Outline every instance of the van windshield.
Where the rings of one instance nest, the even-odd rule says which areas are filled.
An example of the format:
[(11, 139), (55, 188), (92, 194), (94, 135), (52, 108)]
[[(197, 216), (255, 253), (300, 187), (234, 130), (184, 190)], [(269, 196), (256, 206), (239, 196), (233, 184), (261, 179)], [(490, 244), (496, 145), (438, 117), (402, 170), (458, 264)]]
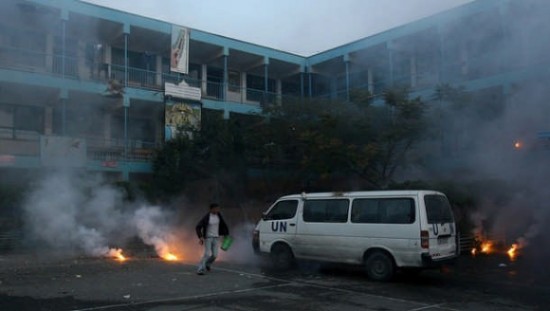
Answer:
[(429, 224), (440, 223), (446, 223), (453, 222), (453, 216), (451, 208), (449, 203), (446, 197), (441, 195), (425, 195), (424, 199), (426, 208), (427, 219)]

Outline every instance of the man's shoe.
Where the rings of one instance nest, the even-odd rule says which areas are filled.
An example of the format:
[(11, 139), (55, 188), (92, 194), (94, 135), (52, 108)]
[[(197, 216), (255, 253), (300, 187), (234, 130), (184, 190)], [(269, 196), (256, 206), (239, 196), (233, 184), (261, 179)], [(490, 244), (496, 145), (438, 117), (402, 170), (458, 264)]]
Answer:
[(198, 273), (196, 274), (200, 275), (204, 275), (205, 274), (203, 270), (200, 270), (196, 272)]
[(206, 266), (206, 270), (209, 271), (211, 271), (211, 267), (210, 266)]

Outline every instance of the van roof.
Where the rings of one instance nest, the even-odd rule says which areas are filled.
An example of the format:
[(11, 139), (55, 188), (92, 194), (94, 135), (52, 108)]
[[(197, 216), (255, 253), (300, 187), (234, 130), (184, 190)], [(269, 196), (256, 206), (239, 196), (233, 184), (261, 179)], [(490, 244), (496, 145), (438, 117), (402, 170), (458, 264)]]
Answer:
[(383, 191), (362, 191), (340, 192), (323, 192), (309, 193), (293, 194), (284, 196), (279, 199), (302, 198), (322, 198), (339, 197), (346, 198), (376, 196), (417, 196), (421, 194), (439, 194), (444, 195), (441, 192), (433, 190), (387, 190)]

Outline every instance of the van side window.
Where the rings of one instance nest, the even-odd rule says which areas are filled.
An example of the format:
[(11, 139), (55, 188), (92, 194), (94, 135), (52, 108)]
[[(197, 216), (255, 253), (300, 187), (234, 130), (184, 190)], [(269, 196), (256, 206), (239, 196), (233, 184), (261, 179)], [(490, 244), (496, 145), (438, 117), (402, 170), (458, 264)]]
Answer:
[(307, 200), (304, 202), (303, 219), (306, 222), (318, 222), (339, 223), (343, 223), (347, 222), (348, 216), (349, 204), (349, 200), (345, 199), (320, 199), (318, 200)]
[(271, 220), (277, 220), (290, 219), (294, 217), (296, 213), (298, 202), (297, 200), (286, 200), (277, 202), (275, 206), (271, 209), (269, 213), (267, 214), (266, 219)]
[(382, 199), (355, 199), (352, 204), (352, 212), (351, 221), (354, 223), (370, 223), (393, 224), (409, 224), (415, 222), (415, 201), (411, 198), (386, 198)]

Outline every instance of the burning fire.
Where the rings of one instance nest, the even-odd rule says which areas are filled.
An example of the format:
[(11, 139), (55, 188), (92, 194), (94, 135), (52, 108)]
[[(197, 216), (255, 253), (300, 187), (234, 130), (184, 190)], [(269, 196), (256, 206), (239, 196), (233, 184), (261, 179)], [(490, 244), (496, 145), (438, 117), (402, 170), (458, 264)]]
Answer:
[(171, 253), (167, 253), (160, 256), (160, 257), (164, 259), (164, 260), (171, 261), (176, 261), (180, 259), (175, 255)]
[(493, 249), (493, 243), (489, 241), (486, 241), (481, 244), (481, 252), (487, 254), (491, 253)]
[(479, 251), (480, 253), (489, 254), (493, 252), (493, 242), (489, 241), (484, 241), (480, 243), (479, 246), (472, 248), (471, 253), (471, 254), (475, 256), (478, 252)]
[(127, 260), (127, 259), (122, 253), (122, 249), (110, 249), (106, 256), (109, 257), (113, 258), (121, 262), (123, 262)]
[(511, 260), (515, 260), (516, 256), (517, 258), (518, 244), (513, 243), (511, 247), (507, 252), (507, 253)]

